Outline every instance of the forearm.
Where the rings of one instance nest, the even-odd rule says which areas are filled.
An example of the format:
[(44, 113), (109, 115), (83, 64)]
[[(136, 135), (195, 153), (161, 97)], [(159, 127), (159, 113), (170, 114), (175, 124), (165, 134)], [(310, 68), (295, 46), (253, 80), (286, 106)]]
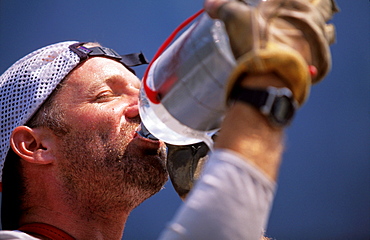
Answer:
[[(235, 102), (229, 109), (223, 122), (219, 135), (215, 144), (215, 148), (221, 148), (233, 150), (243, 156), (244, 160), (256, 166), (272, 180), (276, 181), (277, 176), (283, 150), (283, 145), (284, 132), (283, 128), (277, 128), (272, 126), (269, 122), (266, 117), (261, 114), (257, 109), (248, 104), (241, 102)], [(269, 86), (282, 87), (284, 86), (277, 76), (273, 74), (264, 74), (266, 75), (250, 76), (242, 81), (241, 85), (245, 87), (252, 87), (261, 88)]]
[(243, 156), (244, 160), (256, 166), (272, 180), (276, 180), (283, 150), (283, 130), (270, 127), (267, 122), (264, 116), (260, 115), (253, 107), (242, 103), (237, 103), (231, 107), (226, 117), (218, 140), (215, 145), (215, 148), (223, 148), (232, 150)]

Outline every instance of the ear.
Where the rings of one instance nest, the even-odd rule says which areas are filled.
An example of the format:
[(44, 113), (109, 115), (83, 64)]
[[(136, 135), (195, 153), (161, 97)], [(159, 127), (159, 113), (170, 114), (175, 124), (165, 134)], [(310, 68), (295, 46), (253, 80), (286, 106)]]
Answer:
[(10, 145), (13, 151), (24, 160), (31, 163), (44, 164), (48, 164), (54, 161), (54, 157), (50, 150), (52, 146), (50, 138), (47, 138), (51, 135), (46, 133), (47, 129), (39, 128), (33, 129), (26, 126), (17, 126), (13, 131), (10, 140)]

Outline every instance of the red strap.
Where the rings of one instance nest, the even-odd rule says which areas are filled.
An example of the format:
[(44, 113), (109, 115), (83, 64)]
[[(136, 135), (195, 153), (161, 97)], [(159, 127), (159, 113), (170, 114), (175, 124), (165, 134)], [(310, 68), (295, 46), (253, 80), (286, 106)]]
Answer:
[(30, 234), (34, 234), (46, 237), (53, 240), (75, 240), (74, 238), (65, 232), (51, 225), (46, 224), (42, 223), (31, 223), (22, 226), (17, 230)]
[(152, 61), (150, 63), (144, 74), (143, 81), (144, 89), (147, 96), (150, 101), (155, 104), (159, 104), (160, 102), (159, 98), (158, 97), (158, 92), (154, 90), (150, 89), (146, 82), (147, 80), (147, 76), (150, 68), (152, 64), (163, 52), (169, 45), (180, 31), (191, 22), (201, 14), (205, 11), (202, 8), (201, 10), (194, 14), (194, 15), (187, 19), (172, 32), (171, 34), (160, 47), (154, 56)]

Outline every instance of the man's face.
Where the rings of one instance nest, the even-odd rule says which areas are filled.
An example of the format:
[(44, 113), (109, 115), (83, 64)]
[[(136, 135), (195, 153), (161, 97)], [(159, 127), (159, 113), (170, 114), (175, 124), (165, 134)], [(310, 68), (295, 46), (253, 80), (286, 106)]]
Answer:
[(133, 208), (152, 195), (160, 190), (167, 180), (167, 174), (165, 166), (165, 153), (163, 143), (142, 138), (135, 133), (140, 122), (138, 111), (138, 100), (140, 81), (121, 64), (113, 60), (101, 57), (95, 57), (88, 60), (72, 72), (65, 81), (63, 87), (56, 96), (56, 103), (63, 113), (64, 123), (67, 127), (66, 134), (58, 135), (59, 138), (56, 151), (60, 172), (60, 179), (72, 196), (69, 200), (73, 202), (76, 197), (81, 201), (86, 201), (86, 205), (91, 206), (91, 212), (100, 209), (93, 209), (103, 202), (107, 206)]

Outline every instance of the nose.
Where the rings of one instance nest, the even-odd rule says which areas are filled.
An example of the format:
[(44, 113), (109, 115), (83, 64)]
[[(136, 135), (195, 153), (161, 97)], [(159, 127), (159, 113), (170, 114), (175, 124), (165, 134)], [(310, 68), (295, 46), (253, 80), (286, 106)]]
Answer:
[(126, 108), (124, 113), (127, 118), (136, 118), (140, 115), (139, 114), (138, 98), (136, 97), (127, 108)]

